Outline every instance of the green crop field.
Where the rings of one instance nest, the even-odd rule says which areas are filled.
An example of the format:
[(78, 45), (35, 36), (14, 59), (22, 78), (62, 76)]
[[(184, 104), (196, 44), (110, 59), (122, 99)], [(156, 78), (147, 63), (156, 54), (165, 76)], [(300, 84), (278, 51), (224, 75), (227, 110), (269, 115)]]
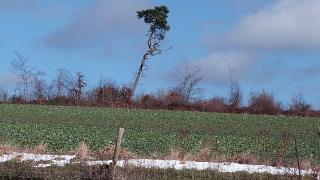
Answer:
[(231, 155), (246, 153), (269, 159), (275, 159), (283, 149), (289, 159), (294, 157), (294, 138), (297, 138), (299, 157), (320, 163), (320, 148), (316, 129), (320, 124), (320, 118), (311, 118), (255, 115), (222, 114), (216, 113), (182, 112), (143, 110), (116, 109), (102, 108), (47, 106), (21, 105), (0, 105), (0, 138), (2, 142), (23, 146), (32, 147), (46, 142), (51, 151), (64, 150), (70, 150), (78, 146), (80, 142), (84, 141), (93, 149), (97, 149), (113, 143), (119, 127), (125, 127), (123, 146), (139, 155), (149, 155), (154, 152), (165, 154), (173, 148), (182, 150), (188, 153), (195, 153), (205, 146), (209, 146), (216, 154)]

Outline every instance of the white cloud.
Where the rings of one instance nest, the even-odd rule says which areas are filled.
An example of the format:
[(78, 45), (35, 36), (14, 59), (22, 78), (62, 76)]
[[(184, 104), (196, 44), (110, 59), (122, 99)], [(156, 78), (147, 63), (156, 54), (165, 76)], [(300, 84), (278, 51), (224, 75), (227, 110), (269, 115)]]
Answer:
[[(239, 21), (231, 32), (226, 34), (226, 36), (218, 41), (225, 47), (248, 49), (277, 50), (301, 50), (320, 49), (320, 0), (279, 0), (274, 3), (267, 6), (254, 14), (246, 16)], [(219, 44), (215, 45), (219, 47)]]
[(228, 52), (221, 52), (213, 53), (207, 56), (194, 61), (193, 64), (201, 67), (201, 72), (202, 70), (204, 80), (208, 82), (216, 82), (218, 83), (229, 82), (230, 78), (234, 78), (238, 80), (243, 78), (250, 73), (255, 65), (255, 57), (244, 52), (226, 51)]
[[(213, 53), (204, 58), (195, 61), (203, 67), (204, 74), (207, 80), (217, 82), (227, 81), (230, 77), (228, 65), (233, 69), (233, 76), (236, 78), (242, 78), (249, 75), (250, 72), (257, 72), (259, 63), (257, 55), (263, 56), (280, 52), (292, 51), (297, 52), (304, 52), (307, 50), (313, 50), (320, 49), (320, 0), (277, 0), (252, 14), (240, 18), (231, 31), (226, 33), (220, 37), (213, 39), (208, 38), (212, 46), (219, 53)], [(266, 66), (259, 70), (259, 74), (270, 81), (275, 78), (273, 73), (276, 66)], [(299, 70), (301, 76), (315, 76), (319, 74), (319, 69), (313, 66), (308, 68)], [(295, 71), (288, 67), (288, 72)], [(228, 50), (224, 53), (220, 50)]]
[(44, 39), (46, 45), (50, 47), (61, 49), (86, 48), (98, 47), (98, 46), (107, 41), (111, 42), (118, 40), (114, 36), (121, 38), (127, 37), (132, 31), (135, 32), (144, 27), (141, 22), (136, 17), (136, 11), (149, 7), (152, 4), (147, 0), (96, 0), (91, 7), (78, 13), (75, 18), (64, 27), (46, 35)]

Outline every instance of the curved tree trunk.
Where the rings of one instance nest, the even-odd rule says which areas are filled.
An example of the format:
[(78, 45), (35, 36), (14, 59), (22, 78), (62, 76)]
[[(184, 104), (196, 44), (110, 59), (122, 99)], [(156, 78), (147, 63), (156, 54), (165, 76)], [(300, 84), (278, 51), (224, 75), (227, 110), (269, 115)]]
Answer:
[(149, 50), (148, 52), (144, 54), (143, 58), (140, 63), (140, 65), (134, 80), (132, 85), (131, 90), (132, 91), (131, 96), (134, 96), (135, 92), (136, 89), (140, 79), (143, 74), (145, 63), (148, 59), (148, 57), (150, 53)]
[(152, 30), (148, 36), (148, 42), (147, 40), (148, 49), (144, 55), (140, 63), (140, 65), (135, 77), (135, 78), (131, 87), (131, 96), (130, 98), (131, 100), (135, 93), (135, 92), (141, 77), (143, 75), (144, 67), (149, 55), (153, 55), (153, 54), (156, 50), (156, 48), (152, 47), (155, 45), (152, 42), (152, 40), (154, 33)]

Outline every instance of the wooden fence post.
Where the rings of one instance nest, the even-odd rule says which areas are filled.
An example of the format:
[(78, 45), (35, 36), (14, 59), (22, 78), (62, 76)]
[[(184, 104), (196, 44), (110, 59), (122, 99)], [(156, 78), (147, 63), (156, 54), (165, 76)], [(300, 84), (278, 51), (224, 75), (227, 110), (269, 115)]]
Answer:
[(298, 167), (298, 171), (299, 179), (302, 179), (301, 172), (301, 167), (300, 162), (298, 148), (297, 139), (298, 138), (294, 137), (294, 145), (295, 155)]
[(111, 180), (114, 179), (115, 174), (116, 164), (118, 160), (119, 155), (121, 151), (121, 143), (124, 132), (124, 128), (120, 128), (118, 134), (116, 141), (113, 157), (112, 163), (110, 165), (110, 177), (109, 177)]

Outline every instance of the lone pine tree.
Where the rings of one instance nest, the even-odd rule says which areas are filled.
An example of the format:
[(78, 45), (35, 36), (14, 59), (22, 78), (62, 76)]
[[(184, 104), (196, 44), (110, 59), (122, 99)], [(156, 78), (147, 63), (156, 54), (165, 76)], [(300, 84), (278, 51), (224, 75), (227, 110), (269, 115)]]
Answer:
[(153, 56), (162, 53), (162, 49), (161, 51), (160, 46), (161, 42), (165, 39), (166, 32), (170, 30), (170, 26), (168, 24), (167, 19), (169, 11), (167, 7), (165, 6), (156, 6), (156, 7), (152, 9), (142, 10), (137, 12), (137, 17), (140, 19), (144, 19), (144, 22), (149, 25), (149, 30), (147, 36), (148, 37), (147, 42), (147, 46), (148, 48), (143, 57), (141, 60), (138, 70), (136, 74), (133, 82), (131, 88), (132, 93), (131, 94), (131, 98), (134, 94), (140, 79), (143, 75), (143, 71), (145, 71), (146, 62), (149, 58), (149, 56)]

